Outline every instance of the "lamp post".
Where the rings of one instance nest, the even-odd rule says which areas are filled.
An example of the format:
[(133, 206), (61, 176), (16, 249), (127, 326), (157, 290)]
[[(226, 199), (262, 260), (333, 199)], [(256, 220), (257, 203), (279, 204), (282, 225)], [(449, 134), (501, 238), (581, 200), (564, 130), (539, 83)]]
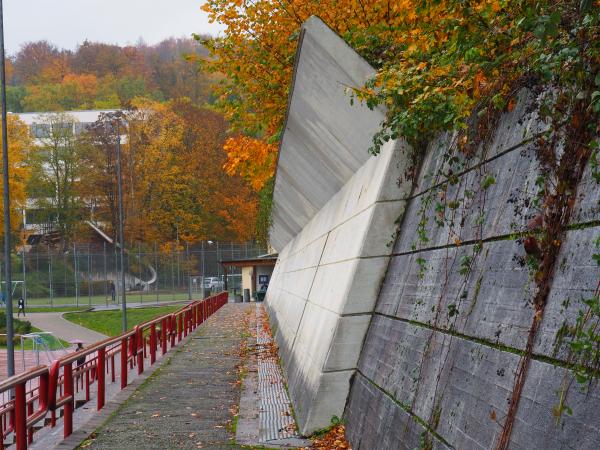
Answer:
[(120, 143), (121, 139), (120, 132), (120, 123), (121, 117), (117, 115), (116, 129), (117, 139), (116, 144), (117, 162), (116, 160), (117, 177), (118, 199), (119, 227), (118, 233), (119, 235), (119, 253), (120, 267), (119, 274), (121, 291), (122, 327), (122, 331), (127, 332), (127, 320), (126, 299), (125, 284), (124, 261), (124, 242), (123, 219), (122, 179), (121, 172), (121, 147)]
[(1, 114), (2, 146), (3, 178), (4, 236), (4, 262), (6, 294), (5, 298), (6, 302), (6, 322), (7, 344), (7, 374), (9, 378), (15, 374), (14, 359), (14, 345), (13, 341), (14, 335), (12, 305), (12, 292), (11, 265), (10, 254), (11, 244), (10, 207), (9, 174), (8, 146), (7, 127), (6, 89), (5, 68), (4, 32), (3, 23), (3, 5), (2, 0), (0, 0), (0, 60)]

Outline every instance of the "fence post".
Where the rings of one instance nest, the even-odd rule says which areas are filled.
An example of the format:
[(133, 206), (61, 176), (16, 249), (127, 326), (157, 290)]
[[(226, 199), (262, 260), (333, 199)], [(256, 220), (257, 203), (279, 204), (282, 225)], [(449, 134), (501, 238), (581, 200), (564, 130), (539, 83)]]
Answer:
[(128, 351), (127, 344), (128, 338), (125, 337), (121, 339), (121, 389), (124, 389), (127, 385), (127, 375), (128, 367), (127, 369)]
[(177, 320), (177, 330), (178, 342), (180, 342), (182, 338), (183, 328), (183, 314), (179, 314)]
[(111, 382), (114, 383), (115, 381), (116, 376), (115, 375), (115, 363), (114, 352), (112, 352), (111, 355)]
[(52, 262), (52, 258), (50, 250), (50, 244), (47, 244), (48, 260), (48, 265), (49, 285), (50, 305), (53, 306), (53, 291)]
[(97, 359), (97, 366), (96, 370), (98, 386), (97, 391), (97, 409), (100, 410), (104, 407), (105, 401), (105, 377), (106, 369), (105, 371), (106, 359), (106, 348), (102, 348), (98, 350)]
[(156, 303), (158, 303), (159, 299), (159, 281), (160, 277), (159, 266), (159, 262), (157, 248), (156, 242), (154, 242), (154, 252), (155, 260), (156, 280), (156, 285), (155, 289), (156, 293)]
[(118, 263), (119, 259), (118, 258), (117, 247), (116, 242), (113, 242), (114, 252), (114, 264), (113, 264), (116, 283), (115, 284), (115, 299), (117, 304), (120, 304), (121, 300), (121, 295), (119, 294), (120, 284), (121, 284), (119, 280), (120, 280)]
[(22, 382), (15, 386), (14, 419), (14, 425), (17, 450), (25, 450), (27, 447), (27, 438), (26, 415), (26, 383)]
[(88, 277), (87, 275), (88, 283), (88, 306), (91, 306), (92, 298), (92, 270), (91, 268), (92, 262), (90, 245), (88, 242), (88, 258), (87, 267)]
[(107, 264), (106, 245), (106, 241), (103, 241), (103, 259), (104, 279), (104, 288), (105, 302), (106, 306), (108, 306), (107, 285), (108, 280), (107, 271)]
[(74, 398), (73, 373), (72, 372), (72, 363), (68, 362), (63, 367), (63, 372), (64, 396), (68, 398), (67, 402), (63, 406), (64, 415), (63, 419), (64, 425), (64, 431), (63, 435), (65, 439), (72, 434), (73, 420)]
[(136, 326), (135, 331), (135, 347), (137, 359), (138, 373), (139, 374), (143, 373), (144, 369), (144, 352), (143, 354), (144, 347), (143, 330), (138, 326)]
[(150, 337), (150, 363), (151, 365), (155, 363), (156, 359), (156, 324), (152, 322), (151, 326)]
[(191, 270), (191, 266), (189, 250), (189, 243), (186, 242), (186, 263), (187, 267), (188, 289), (188, 300), (192, 302), (192, 283)]
[(77, 253), (76, 246), (74, 243), (73, 245), (74, 268), (75, 290), (76, 302), (76, 306), (79, 306), (79, 295), (78, 276), (78, 270)]
[(161, 336), (162, 352), (163, 356), (167, 351), (167, 334), (168, 320), (169, 319), (165, 318), (162, 320), (161, 329)]
[(26, 306), (27, 304), (27, 300), (26, 279), (26, 271), (25, 250), (25, 246), (23, 246), (22, 249), (22, 271), (23, 275), (22, 292), (23, 299), (25, 303)]
[(143, 294), (144, 288), (142, 282), (143, 277), (144, 275), (142, 270), (141, 253), (141, 244), (142, 243), (138, 242), (138, 252), (137, 259), (139, 270), (139, 276), (141, 288), (140, 293), (140, 304), (143, 304)]
[(67, 285), (68, 287), (67, 272), (67, 253), (63, 251), (63, 297), (67, 298), (70, 294), (70, 290), (68, 290)]
[(170, 320), (169, 331), (170, 333), (171, 347), (175, 346), (176, 328), (176, 319), (174, 315), (175, 314), (172, 314)]
[(173, 302), (175, 299), (175, 283), (174, 264), (174, 249), (172, 246), (171, 257), (171, 277), (172, 297)]

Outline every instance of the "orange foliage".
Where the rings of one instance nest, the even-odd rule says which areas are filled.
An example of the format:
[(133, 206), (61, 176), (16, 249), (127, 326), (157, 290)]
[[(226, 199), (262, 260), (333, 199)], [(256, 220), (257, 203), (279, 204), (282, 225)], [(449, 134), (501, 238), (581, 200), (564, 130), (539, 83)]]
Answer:
[(224, 165), (225, 171), (230, 175), (238, 174), (248, 181), (255, 190), (259, 191), (273, 174), (277, 152), (277, 146), (273, 144), (269, 144), (262, 140), (252, 138), (244, 136), (239, 136), (227, 139), (223, 147), (227, 155), (227, 161)]
[[(188, 242), (210, 239), (243, 241), (252, 237), (256, 215), (257, 199), (250, 187), (238, 176), (230, 177), (224, 171), (225, 154), (222, 149), (226, 134), (226, 123), (217, 113), (195, 106), (189, 100), (178, 100), (162, 104), (146, 100), (135, 100), (133, 109), (125, 112), (125, 121), (121, 126), (127, 137), (121, 145), (125, 223), (125, 232), (127, 241), (158, 242), (168, 246), (177, 241)], [(87, 140), (84, 165), (90, 168), (88, 175), (82, 179), (82, 196), (96, 203), (98, 219), (111, 223), (113, 234), (117, 225), (114, 169), (115, 159), (115, 140), (113, 131), (106, 139), (105, 131), (115, 127), (93, 126)]]
[[(31, 139), (26, 125), (13, 115), (9, 115), (7, 124), (8, 136), (8, 152), (10, 165), (9, 178), (9, 184), (11, 204), (11, 227), (13, 231), (17, 231), (20, 227), (21, 223), (21, 211), (25, 204), (26, 200), (26, 187), (31, 171), (30, 167), (24, 163), (27, 156), (27, 152), (31, 145)], [(3, 187), (0, 183), (0, 198), (3, 194)], [(3, 226), (3, 215), (0, 215), (0, 226)], [(0, 211), (4, 207), (0, 205)]]
[(315, 439), (312, 445), (309, 449), (335, 450), (339, 450), (343, 449), (348, 450), (352, 450), (348, 442), (345, 437), (345, 426), (340, 424), (333, 427), (324, 435), (317, 439)]
[[(205, 42), (214, 57), (204, 61), (203, 65), (207, 70), (225, 75), (215, 90), (217, 107), (231, 123), (234, 130), (252, 136), (267, 143), (276, 142), (282, 129), (293, 65), (301, 24), (312, 15), (317, 15), (378, 68), (373, 84), (367, 89), (359, 85), (353, 87), (359, 99), (373, 98), (384, 89), (386, 107), (392, 108), (397, 97), (410, 99), (401, 107), (420, 114), (419, 105), (431, 103), (434, 110), (436, 101), (450, 103), (445, 99), (452, 96), (458, 112), (449, 117), (458, 121), (467, 116), (475, 100), (464, 93), (474, 91), (475, 99), (487, 94), (494, 86), (485, 79), (491, 75), (498, 79), (498, 73), (478, 74), (475, 63), (493, 45), (493, 40), (470, 52), (457, 52), (454, 43), (465, 34), (465, 29), (473, 30), (488, 23), (494, 28), (503, 3), (498, 0), (475, 0), (467, 3), (448, 0), (424, 3), (418, 0), (305, 0), (283, 1), (257, 0), (207, 0), (202, 7), (211, 21), (223, 24), (227, 28), (223, 36)], [(257, 173), (263, 179), (265, 172), (273, 171), (271, 155), (256, 144), (252, 149), (257, 157), (247, 158), (249, 145), (238, 145), (237, 151), (231, 151), (234, 144), (228, 143), (228, 172), (242, 173), (245, 177)], [(434, 49), (440, 49), (441, 57), (433, 63), (427, 55)], [(444, 118), (433, 117), (433, 122), (442, 122)], [(493, 32), (506, 33), (505, 29), (500, 28)], [(447, 57), (462, 54), (457, 60)]]

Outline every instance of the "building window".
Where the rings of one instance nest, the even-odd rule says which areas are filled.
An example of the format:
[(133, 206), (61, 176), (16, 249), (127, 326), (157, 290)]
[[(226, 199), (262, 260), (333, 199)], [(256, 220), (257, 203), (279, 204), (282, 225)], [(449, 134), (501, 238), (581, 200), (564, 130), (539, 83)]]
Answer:
[(50, 125), (48, 124), (41, 124), (33, 123), (31, 126), (31, 131), (32, 135), (36, 138), (46, 138), (50, 136)]

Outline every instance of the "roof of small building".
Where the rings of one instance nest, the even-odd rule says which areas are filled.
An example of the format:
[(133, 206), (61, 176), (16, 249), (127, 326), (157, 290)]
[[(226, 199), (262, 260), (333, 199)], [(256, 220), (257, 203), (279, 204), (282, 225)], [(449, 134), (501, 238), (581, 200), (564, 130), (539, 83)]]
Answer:
[(275, 253), (271, 254), (260, 255), (256, 257), (252, 258), (245, 258), (225, 260), (221, 260), (220, 263), (224, 266), (246, 267), (255, 266), (263, 266), (274, 265), (276, 262), (279, 254)]

